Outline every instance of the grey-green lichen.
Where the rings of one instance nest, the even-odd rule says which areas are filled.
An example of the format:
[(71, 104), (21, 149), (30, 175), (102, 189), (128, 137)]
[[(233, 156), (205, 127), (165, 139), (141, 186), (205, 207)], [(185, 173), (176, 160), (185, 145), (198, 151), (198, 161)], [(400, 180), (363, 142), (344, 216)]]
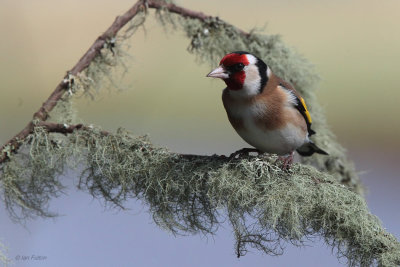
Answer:
[(31, 218), (35, 216), (52, 217), (56, 215), (47, 210), (50, 199), (59, 196), (64, 188), (58, 178), (64, 173), (66, 160), (68, 151), (64, 147), (68, 144), (62, 144), (61, 138), (60, 134), (50, 135), (42, 127), (36, 127), (33, 133), (26, 139), (18, 154), (12, 155), (9, 161), (3, 165), (0, 171), (2, 195), (6, 206), (12, 219), (16, 221), (21, 221), (21, 219)]
[(3, 263), (3, 266), (9, 266), (10, 262), (11, 262), (9, 258), (5, 255), (7, 255), (7, 249), (4, 245), (0, 243), (0, 263)]
[(61, 172), (68, 166), (68, 159), (72, 158), (79, 166), (81, 173), (77, 187), (88, 192), (93, 196), (117, 207), (123, 207), (126, 201), (133, 198), (142, 200), (148, 207), (158, 225), (175, 233), (215, 233), (221, 221), (228, 219), (232, 226), (236, 239), (235, 251), (243, 256), (249, 248), (256, 248), (268, 254), (282, 254), (284, 241), (300, 245), (311, 237), (320, 236), (335, 249), (338, 257), (346, 257), (349, 266), (393, 266), (400, 263), (400, 245), (396, 238), (385, 231), (378, 219), (369, 212), (363, 197), (337, 181), (333, 176), (319, 171), (310, 166), (295, 164), (287, 172), (281, 169), (276, 157), (242, 157), (237, 159), (215, 156), (182, 155), (173, 153), (164, 148), (154, 147), (146, 137), (136, 137), (123, 130), (106, 134), (98, 129), (82, 129), (60, 139), (58, 135), (46, 133), (43, 128), (37, 127), (34, 133), (28, 138), (26, 147), (4, 166), (1, 175), (2, 187), (6, 205), (12, 215), (25, 217), (30, 215), (49, 216), (55, 215), (46, 210), (50, 199), (62, 192)]
[(141, 13), (128, 23), (124, 31), (121, 31), (120, 35), (114, 37), (107, 40), (106, 41), (99, 53), (85, 70), (75, 75), (68, 72), (63, 82), (68, 83), (67, 95), (77, 97), (84, 96), (88, 96), (93, 99), (95, 98), (99, 91), (106, 89), (110, 90), (111, 89), (125, 90), (126, 88), (121, 81), (122, 81), (129, 68), (131, 56), (128, 52), (130, 45), (126, 40), (134, 34), (143, 24), (145, 20), (145, 15)]

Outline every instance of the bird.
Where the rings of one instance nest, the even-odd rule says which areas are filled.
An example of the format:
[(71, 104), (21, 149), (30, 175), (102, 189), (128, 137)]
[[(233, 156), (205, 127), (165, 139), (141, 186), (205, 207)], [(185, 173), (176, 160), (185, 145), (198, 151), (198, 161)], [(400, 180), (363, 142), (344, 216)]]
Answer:
[[(222, 79), (227, 84), (222, 94), (222, 101), (228, 117), (229, 121), (240, 137), (254, 148), (240, 150), (239, 154), (243, 152), (255, 151), (263, 153), (276, 154), (283, 160), (284, 168), (291, 165), (295, 150), (302, 156), (310, 156), (316, 153), (326, 155), (329, 154), (318, 146), (309, 138), (317, 132), (311, 129), (312, 120), (304, 100), (291, 84), (274, 74), (269, 65), (255, 55), (245, 51), (236, 51), (227, 54), (222, 58), (218, 67), (208, 73), (206, 77)], [(237, 156), (236, 151), (233, 155)]]

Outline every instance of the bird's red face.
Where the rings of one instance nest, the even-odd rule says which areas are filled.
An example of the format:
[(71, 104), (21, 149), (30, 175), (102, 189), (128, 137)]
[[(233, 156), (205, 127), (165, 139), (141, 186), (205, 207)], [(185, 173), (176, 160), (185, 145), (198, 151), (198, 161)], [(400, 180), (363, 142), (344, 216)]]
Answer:
[(242, 52), (234, 52), (224, 56), (220, 62), (220, 66), (209, 73), (207, 76), (208, 77), (220, 78), (223, 79), (229, 89), (234, 90), (238, 90), (242, 89), (246, 79), (246, 74), (245, 67), (250, 64), (249, 60), (247, 56), (249, 54)]
[(230, 53), (224, 56), (220, 62), (219, 67), (210, 72), (207, 77), (219, 78), (224, 80), (231, 95), (235, 97), (242, 97), (246, 98), (254, 96), (262, 92), (265, 85), (271, 72), (266, 64), (259, 58), (247, 52), (239, 51)]

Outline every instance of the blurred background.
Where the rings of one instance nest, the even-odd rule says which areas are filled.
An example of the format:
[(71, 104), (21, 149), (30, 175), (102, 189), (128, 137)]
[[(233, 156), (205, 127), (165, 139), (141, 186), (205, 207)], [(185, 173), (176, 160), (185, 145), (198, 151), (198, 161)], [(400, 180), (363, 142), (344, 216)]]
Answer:
[[(265, 32), (269, 34), (280, 34), (285, 42), (311, 61), (322, 78), (318, 91), (319, 102), (324, 106), (329, 124), (354, 161), (368, 192), (366, 197), (371, 211), (380, 218), (387, 229), (400, 238), (399, 190), (400, 186), (398, 150), (400, 146), (400, 91), (397, 82), (400, 61), (399, 0), (354, 0), (318, 1), (314, 0), (248, 1), (229, 0), (211, 1), (182, 0), (177, 3), (189, 8), (219, 17), (245, 30), (266, 25)], [(214, 237), (195, 236), (176, 237), (156, 227), (143, 204), (134, 201), (128, 204), (130, 211), (105, 210), (99, 202), (74, 189), (73, 172), (65, 177), (66, 184), (70, 186), (66, 195), (52, 201), (51, 208), (63, 215), (53, 220), (36, 219), (23, 226), (11, 222), (3, 207), (0, 208), (0, 241), (8, 246), (10, 258), (14, 260), (19, 256), (31, 255), (46, 256), (44, 260), (14, 261), (15, 266), (341, 266), (323, 242), (309, 243), (307, 247), (295, 248), (289, 245), (284, 256), (271, 258), (255, 251), (237, 260), (233, 249), (233, 237), (226, 223)], [(154, 143), (178, 152), (210, 154), (228, 154), (246, 145), (229, 125), (221, 101), (222, 82), (204, 78), (212, 67), (198, 62), (186, 51), (188, 41), (182, 32), (164, 31), (151, 15), (145, 24), (146, 34), (141, 28), (129, 41), (131, 58), (129, 71), (122, 82), (127, 90), (119, 92), (105, 90), (98, 95), (95, 102), (83, 97), (77, 101), (78, 115), (86, 121), (111, 130), (121, 126), (139, 135), (148, 134)], [(2, 144), (23, 128), (70, 68), (74, 65), (93, 42), (115, 19), (133, 5), (135, 1), (121, 0), (34, 0), (0, 0), (0, 111), (0, 143)]]

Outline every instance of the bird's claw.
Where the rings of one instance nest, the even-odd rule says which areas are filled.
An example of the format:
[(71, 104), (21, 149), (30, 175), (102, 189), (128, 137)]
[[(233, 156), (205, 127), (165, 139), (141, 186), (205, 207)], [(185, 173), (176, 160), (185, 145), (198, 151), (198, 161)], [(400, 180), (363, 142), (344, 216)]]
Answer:
[(243, 148), (241, 149), (236, 151), (232, 153), (229, 157), (231, 159), (235, 159), (237, 157), (239, 158), (245, 155), (245, 156), (249, 156), (249, 153), (254, 152), (258, 153), (259, 154), (261, 153), (258, 149), (254, 148)]
[(280, 156), (279, 155), (278, 160), (282, 161), (282, 167), (281, 167), (283, 171), (289, 170), (293, 162), (294, 152), (291, 152), (293, 153), (289, 153), (291, 154), (287, 156)]

